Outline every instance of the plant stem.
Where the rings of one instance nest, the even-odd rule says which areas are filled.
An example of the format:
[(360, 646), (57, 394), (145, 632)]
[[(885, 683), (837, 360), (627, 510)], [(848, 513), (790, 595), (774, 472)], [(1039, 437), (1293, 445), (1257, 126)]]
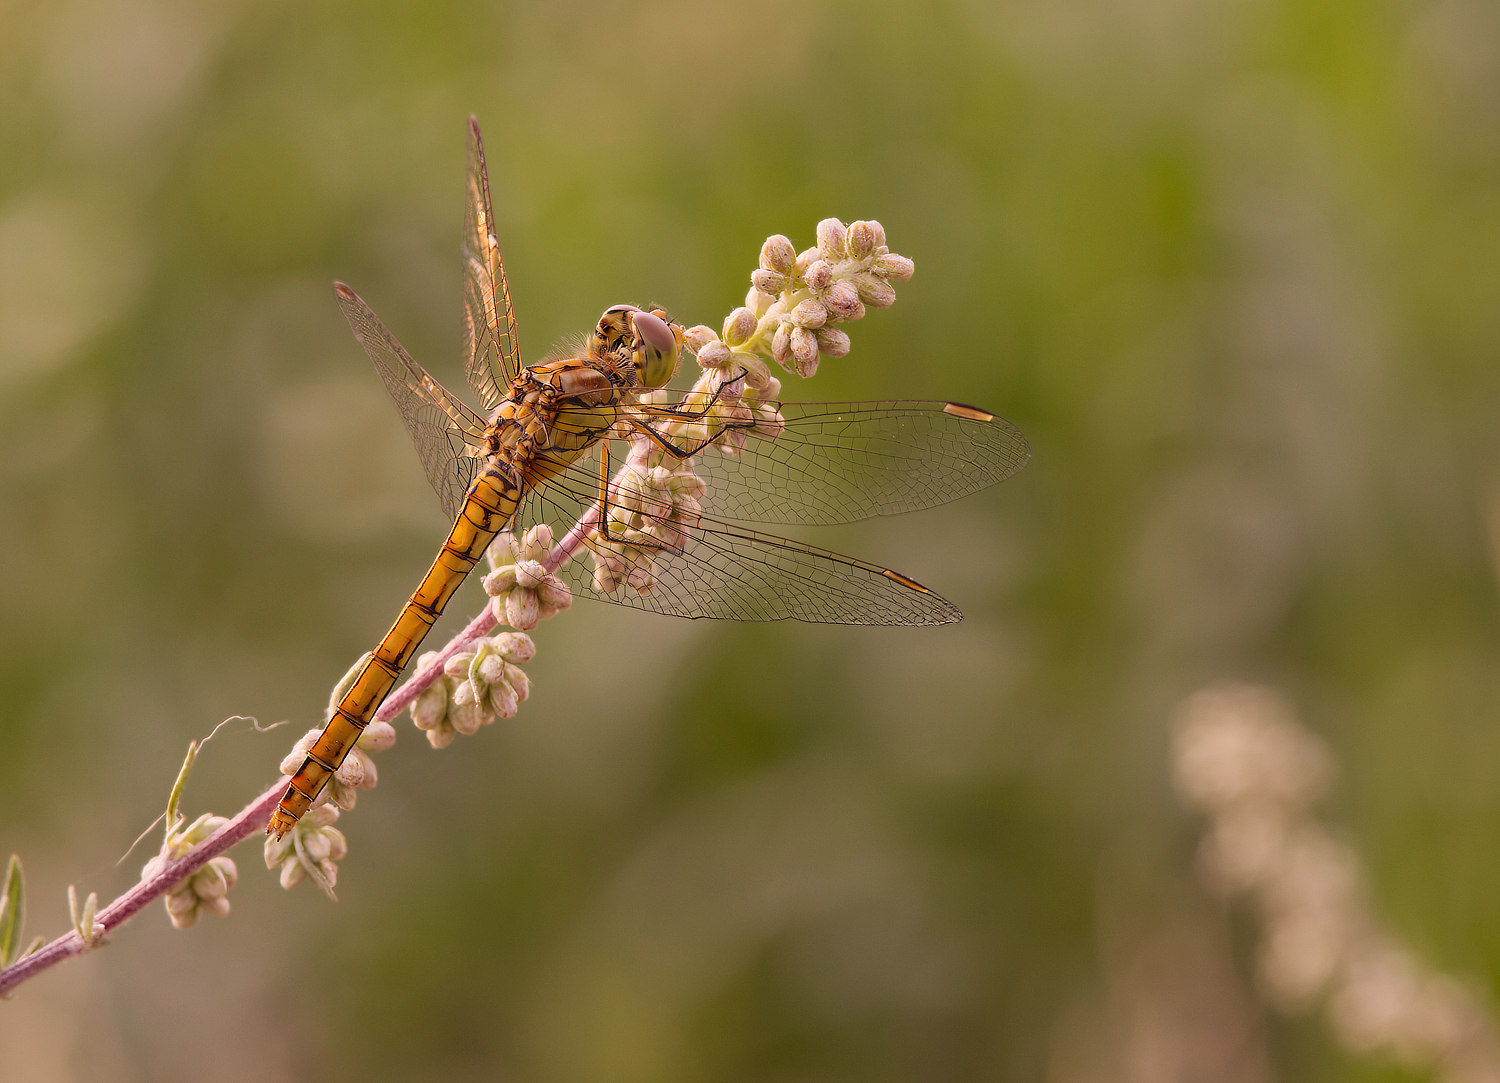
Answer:
[[(219, 830), (179, 858), (163, 866), (154, 876), (141, 881), (96, 914), (95, 921), (107, 935), (182, 880), (192, 875), (214, 858), (245, 839), (262, 833), (286, 786), (284, 778), (253, 800)], [(421, 668), (386, 700), (375, 717), (389, 722), (441, 674), (445, 660), (494, 628), (497, 622), (487, 604), (481, 614), (444, 646), (435, 661)], [(86, 943), (75, 930), (59, 937), (0, 972), (0, 996), (4, 996), (19, 985), (56, 964), (101, 945)]]

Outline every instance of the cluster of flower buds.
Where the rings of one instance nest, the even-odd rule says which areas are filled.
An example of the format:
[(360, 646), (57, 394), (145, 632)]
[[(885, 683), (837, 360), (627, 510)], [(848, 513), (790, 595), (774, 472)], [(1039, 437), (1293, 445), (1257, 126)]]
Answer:
[[(767, 239), (760, 253), (760, 267), (751, 274), (752, 287), (744, 305), (726, 319), (722, 338), (703, 326), (688, 331), (688, 342), (705, 368), (727, 366), (748, 372), (750, 388), (758, 391), (767, 381), (748, 359), (758, 353), (766, 354), (784, 368), (806, 378), (815, 373), (820, 357), (840, 358), (850, 351), (848, 334), (834, 326), (863, 318), (867, 306), (886, 307), (895, 302), (894, 283), (908, 280), (915, 269), (910, 259), (889, 251), (883, 227), (877, 221), (857, 221), (847, 226), (831, 217), (818, 224), (816, 245), (798, 254), (789, 239), (778, 234)], [(763, 398), (776, 398), (777, 390), (770, 388)]]
[[(535, 657), (535, 644), (524, 632), (512, 632), (473, 641), (467, 650), (451, 655), (444, 664), (443, 673), (414, 700), (410, 709), (414, 723), (425, 732), (433, 748), (444, 748), (459, 734), (470, 735), (499, 718), (512, 718), (530, 694), (530, 680), (519, 666)], [(431, 663), (438, 655), (431, 651), (419, 658), (419, 669)]]
[[(912, 277), (912, 260), (889, 251), (883, 227), (877, 221), (857, 221), (848, 226), (831, 217), (818, 224), (816, 245), (798, 254), (787, 237), (776, 234), (765, 241), (745, 304), (726, 316), (721, 333), (701, 324), (685, 331), (684, 343), (696, 356), (702, 374), (688, 394), (675, 402), (673, 391), (642, 395), (642, 413), (650, 419), (652, 406), (672, 405), (680, 416), (655, 426), (662, 435), (691, 447), (709, 443), (727, 456), (743, 453), (751, 436), (774, 440), (786, 427), (777, 405), (782, 383), (771, 374), (768, 359), (805, 378), (815, 374), (820, 357), (842, 357), (850, 351), (849, 336), (834, 325), (863, 318), (867, 306), (885, 307), (895, 302), (894, 284)], [(594, 555), (593, 589), (611, 593), (626, 585), (639, 593), (649, 592), (657, 582), (653, 554), (682, 551), (699, 514), (705, 483), (692, 471), (692, 459), (674, 460), (638, 435), (626, 435), (636, 445), (630, 459), (611, 481), (615, 499), (608, 516), (609, 540), (596, 527), (586, 542)]]
[[(231, 907), (226, 893), (237, 881), (237, 869), (232, 859), (222, 855), (213, 858), (196, 872), (174, 885), (164, 896), (165, 908), (174, 927), (184, 929), (193, 926), (204, 912), (223, 917), (228, 914)], [(203, 814), (190, 823), (170, 830), (158, 855), (150, 859), (142, 869), (141, 879), (149, 879), (170, 863), (179, 859), (229, 821), (224, 817)]]
[(572, 606), (572, 596), (568, 585), (561, 579), (547, 572), (544, 566), (553, 545), (553, 535), (550, 525), (538, 524), (527, 531), (519, 542), (509, 530), (499, 534), (488, 550), (492, 571), (483, 580), (483, 588), (491, 596), (494, 615), (498, 621), (521, 631), (532, 631), (540, 622)]
[(268, 869), (280, 868), (280, 882), (282, 887), (289, 890), (308, 877), (333, 899), (337, 877), (337, 862), (347, 854), (347, 842), (342, 832), (333, 826), (341, 813), (333, 804), (324, 802), (315, 806), (295, 824), (292, 830), (280, 839), (268, 838), (264, 845), (264, 859)]
[[(370, 753), (383, 751), (395, 744), (396, 732), (389, 722), (374, 720), (367, 725), (352, 749), (319, 796), (318, 804), (330, 802), (345, 810), (352, 810), (355, 806), (358, 791), (374, 788), (378, 781), (378, 774)], [(308, 731), (294, 746), (282, 762), (280, 769), (282, 773), (289, 776), (294, 775), (304, 761), (308, 752), (322, 732), (320, 727)]]
[(1324, 743), (1297, 723), (1289, 703), (1272, 689), (1242, 685), (1208, 688), (1188, 698), (1179, 711), (1173, 742), (1174, 778), (1183, 800), (1207, 814), (1210, 822), (1200, 852), (1202, 874), (1210, 887), (1226, 895), (1246, 895), (1263, 925), (1257, 961), (1261, 984), (1274, 1001), (1288, 1010), (1305, 1010), (1324, 999), (1336, 1037), (1351, 1052), (1383, 1054), (1448, 1080), (1500, 1080), (1500, 1038), (1484, 1005), (1462, 983), (1427, 966), (1374, 914), (1359, 856), (1313, 817), (1311, 805), (1327, 789), (1334, 763)]
[(693, 468), (691, 459), (680, 459), (666, 453), (644, 436), (631, 435), (632, 453), (611, 482), (611, 502), (607, 517), (608, 541), (597, 526), (585, 540), (595, 556), (594, 589), (611, 594), (625, 583), (639, 593), (649, 592), (655, 584), (654, 553), (683, 553), (701, 514), (701, 501), (708, 488)]

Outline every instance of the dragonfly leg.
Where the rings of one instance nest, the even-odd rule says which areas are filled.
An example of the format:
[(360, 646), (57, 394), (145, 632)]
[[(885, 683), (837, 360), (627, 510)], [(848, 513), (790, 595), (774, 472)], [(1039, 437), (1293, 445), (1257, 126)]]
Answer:
[(638, 411), (650, 417), (657, 417), (672, 421), (698, 421), (706, 417), (728, 388), (745, 380), (749, 371), (743, 368), (738, 376), (722, 384), (710, 400), (701, 410), (693, 411), (681, 405), (674, 407), (670, 406), (641, 404), (636, 407)]
[(630, 546), (637, 549), (664, 551), (670, 550), (671, 546), (647, 537), (636, 537), (628, 540), (610, 532), (610, 513), (612, 502), (610, 496), (611, 480), (609, 440), (599, 442), (599, 480), (598, 501), (600, 510), (596, 528), (601, 541), (620, 546)]
[[(688, 458), (721, 439), (728, 432), (738, 429), (753, 428), (756, 423), (753, 419), (743, 423), (729, 422), (715, 435), (690, 446), (679, 445), (657, 430), (643, 419), (626, 416), (625, 420), (639, 432), (647, 437), (662, 450), (680, 460)], [(657, 418), (670, 422), (696, 422), (706, 417), (724, 394), (726, 389), (744, 380), (749, 371), (742, 369), (738, 376), (722, 384), (707, 404), (700, 410), (690, 410), (682, 406), (673, 407), (646, 405), (637, 407), (638, 411), (650, 418)]]
[(625, 418), (629, 424), (662, 450), (680, 460), (689, 458), (723, 439), (726, 434), (737, 429), (753, 429), (757, 423), (754, 419), (741, 423), (729, 422), (713, 436), (689, 445), (679, 445), (644, 421), (632, 418)]

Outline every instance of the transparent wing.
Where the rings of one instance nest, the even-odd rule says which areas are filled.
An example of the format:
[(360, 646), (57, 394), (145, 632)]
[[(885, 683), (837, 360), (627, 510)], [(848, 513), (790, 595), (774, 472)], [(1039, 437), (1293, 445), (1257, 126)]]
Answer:
[(482, 140), (476, 117), (469, 118), (465, 221), (461, 240), (464, 265), (464, 354), (467, 379), (487, 412), (495, 410), (511, 381), (521, 372), (516, 321), (496, 236)]
[[(746, 434), (742, 451), (728, 455), (714, 445), (693, 456), (690, 468), (705, 482), (697, 522), (684, 532), (667, 505), (637, 510), (636, 526), (649, 536), (679, 539), (676, 548), (600, 548), (616, 562), (616, 575), (595, 576), (597, 559), (585, 549), (565, 568), (577, 594), (662, 613), (746, 620), (794, 619), (848, 624), (933, 624), (961, 618), (952, 604), (903, 575), (867, 562), (763, 532), (755, 524), (835, 524), (936, 506), (1003, 481), (1024, 467), (1031, 453), (1023, 436), (1006, 421), (976, 408), (941, 402), (876, 402), (864, 403), (780, 404), (784, 428), (776, 437)], [(599, 489), (597, 460), (591, 454), (535, 484), (517, 519), (518, 529), (546, 521), (559, 539), (596, 505)], [(632, 570), (650, 588), (642, 592), (610, 579), (628, 578)]]
[(934, 507), (1000, 483), (1020, 471), (1031, 458), (1027, 439), (1011, 424), (988, 412), (954, 403), (922, 401), (842, 403), (783, 403), (778, 406), (786, 428), (774, 439), (747, 434), (741, 454), (726, 454), (723, 441), (694, 456), (694, 470), (709, 486), (702, 506), (711, 515), (735, 522), (805, 525), (837, 524)]
[[(636, 572), (650, 579), (642, 590), (621, 581), (613, 590), (600, 589), (593, 555), (582, 549), (559, 573), (569, 580), (575, 594), (668, 615), (754, 621), (793, 619), (811, 622), (859, 625), (933, 625), (960, 621), (961, 612), (940, 596), (908, 578), (868, 562), (705, 516), (699, 519), (680, 550), (623, 550), (623, 579)], [(529, 494), (517, 519), (518, 528), (545, 521), (552, 524), (559, 538), (597, 493), (597, 477), (591, 488), (586, 471), (574, 468), (538, 486)]]
[(353, 332), (380, 375), (411, 436), (428, 477), (439, 496), (444, 512), (451, 520), (456, 518), (472, 481), (485, 462), (483, 449), (484, 419), (452, 395), (417, 364), (365, 302), (345, 284), (335, 283), (336, 296)]

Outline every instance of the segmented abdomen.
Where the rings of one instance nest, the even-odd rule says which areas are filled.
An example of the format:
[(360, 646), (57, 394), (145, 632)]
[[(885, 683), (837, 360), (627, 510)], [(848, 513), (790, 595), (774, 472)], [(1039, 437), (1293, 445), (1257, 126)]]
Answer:
[(460, 584), (481, 558), (487, 546), (512, 517), (522, 494), (511, 465), (496, 455), (471, 486), (462, 509), (439, 554), (389, 630), (358, 673), (290, 782), (266, 830), (279, 839), (307, 811), (354, 745)]

